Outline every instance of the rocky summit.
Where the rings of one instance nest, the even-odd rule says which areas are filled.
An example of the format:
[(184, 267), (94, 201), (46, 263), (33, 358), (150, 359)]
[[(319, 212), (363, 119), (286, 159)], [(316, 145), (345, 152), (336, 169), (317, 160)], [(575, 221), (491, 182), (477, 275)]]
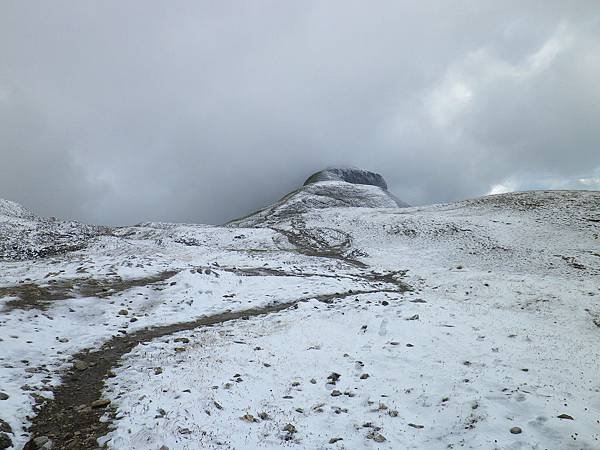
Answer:
[(99, 227), (40, 217), (13, 202), (0, 201), (0, 449), (194, 450), (199, 449), (424, 449), (473, 448), (589, 450), (598, 448), (600, 293), (600, 192), (538, 191), (494, 195), (447, 204), (410, 207), (391, 194), (382, 175), (358, 169), (332, 168), (312, 174), (305, 184), (270, 206), (222, 226), (148, 222), (126, 227)]

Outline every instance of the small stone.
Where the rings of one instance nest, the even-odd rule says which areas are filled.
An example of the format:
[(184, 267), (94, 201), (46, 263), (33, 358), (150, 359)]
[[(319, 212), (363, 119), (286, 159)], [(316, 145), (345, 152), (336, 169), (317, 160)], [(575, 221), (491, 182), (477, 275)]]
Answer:
[(300, 385), (300, 383), (301, 382), (295, 381), (290, 384), (294, 387), (296, 387)]
[(360, 379), (363, 380), (367, 379), (371, 376), (367, 373), (362, 374), (360, 375)]
[(312, 384), (316, 384), (317, 382), (317, 380), (313, 378), (310, 380), (311, 385)]
[(119, 310), (118, 314), (121, 315), (128, 315), (129, 313), (129, 311), (125, 309), (120, 309), (122, 310)]
[(419, 314), (416, 314), (407, 318), (405, 319), (407, 320), (411, 320), (409, 321), (415, 320), (419, 320)]
[(93, 408), (102, 408), (108, 406), (111, 402), (110, 400), (106, 399), (99, 399), (94, 401), (89, 405)]
[(175, 347), (174, 350), (175, 352), (180, 353), (185, 351), (186, 349), (183, 347)]
[(302, 414), (303, 412), (304, 414), (304, 410), (301, 408), (296, 408), (295, 411)]
[(399, 411), (394, 410), (390, 410), (389, 413), (390, 416), (393, 417), (397, 417), (399, 413), (397, 412)]
[(218, 403), (217, 401), (213, 401), (214, 406), (218, 409), (221, 410), (223, 409), (223, 406)]
[(368, 438), (378, 443), (381, 443), (386, 441), (386, 438), (382, 435), (378, 433), (372, 433), (368, 435)]
[(162, 367), (155, 367), (154, 369), (154, 373), (155, 375), (159, 375), (163, 373), (163, 371)]
[(168, 449), (170, 448), (165, 445), (162, 446), (158, 449), (161, 450), (170, 450)]
[(389, 302), (384, 300), (383, 302), (382, 300), (382, 305), (385, 306), (389, 305)]
[(334, 384), (339, 380), (341, 376), (339, 373), (333, 372), (326, 378), (330, 381), (329, 382)]
[(343, 394), (338, 390), (334, 390), (331, 392), (331, 396), (335, 397), (340, 396)]
[(188, 343), (191, 341), (188, 338), (184, 337), (179, 337), (174, 339), (174, 342)]
[(113, 371), (108, 371), (106, 376), (108, 377), (106, 378), (115, 378), (117, 376), (115, 372)]
[(40, 448), (46, 444), (49, 440), (50, 439), (46, 436), (40, 436), (35, 438), (34, 437), (33, 441), (37, 448)]
[(9, 397), (9, 395), (3, 392), (0, 392), (0, 400), (7, 400)]
[(0, 420), (0, 431), (3, 432), (10, 433), (12, 434), (13, 432), (11, 426), (5, 421), (1, 419)]
[(270, 420), (270, 416), (265, 412), (260, 412), (258, 415), (261, 420)]
[(557, 418), (562, 419), (573, 420), (575, 419), (571, 416), (563, 413), (563, 414), (558, 415)]
[(513, 434), (520, 434), (522, 431), (523, 430), (519, 427), (513, 427), (510, 429), (510, 433)]
[(343, 440), (343, 438), (339, 437), (334, 437), (336, 438), (332, 438), (329, 440), (329, 444), (333, 444), (339, 441)]
[(88, 364), (84, 361), (78, 360), (73, 364), (73, 366), (76, 370), (83, 371), (87, 369), (88, 368)]
[(285, 431), (291, 434), (296, 433), (297, 431), (296, 427), (293, 424), (289, 423), (283, 427), (283, 431)]
[(61, 343), (65, 343), (69, 342), (69, 339), (64, 337), (60, 338), (58, 338), (58, 341)]
[(408, 423), (408, 426), (418, 429), (422, 429), (425, 427), (422, 425), (412, 423)]
[(254, 422), (258, 422), (258, 418), (257, 420), (253, 415), (249, 414), (246, 414), (242, 416), (241, 419), (247, 422), (251, 422), (250, 423)]
[(9, 436), (5, 433), (0, 433), (0, 449), (4, 450), (5, 449), (11, 448), (13, 445), (13, 443)]

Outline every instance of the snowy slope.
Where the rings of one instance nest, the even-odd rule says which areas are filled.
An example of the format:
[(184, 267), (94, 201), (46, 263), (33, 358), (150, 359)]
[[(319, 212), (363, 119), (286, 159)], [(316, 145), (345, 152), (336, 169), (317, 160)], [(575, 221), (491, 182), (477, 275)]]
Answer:
[[(429, 207), (401, 208), (383, 201), (377, 186), (329, 181), (306, 185), (336, 188), (320, 205), (313, 202), (319, 195), (303, 190), (256, 214), (223, 227), (151, 223), (109, 230), (75, 225), (78, 246), (41, 257), (35, 248), (68, 241), (69, 223), (4, 214), (4, 234), (28, 236), (32, 230), (48, 230), (48, 241), (28, 239), (28, 253), (5, 254), (0, 266), (0, 391), (9, 397), (0, 403), (2, 433), (19, 449), (32, 437), (26, 429), (39, 410), (39, 417), (77, 383), (94, 373), (94, 365), (81, 370), (73, 367), (73, 355), (102, 365), (105, 358), (116, 358), (95, 396), (111, 402), (106, 409), (91, 408), (85, 396), (94, 386), (82, 386), (81, 399), (63, 399), (76, 411), (50, 417), (61, 423), (82, 420), (77, 433), (64, 434), (51, 420), (33, 419), (33, 438), (47, 436), (53, 448), (92, 448), (100, 444), (112, 449), (291, 448), (402, 448), (599, 449), (600, 391), (600, 192), (546, 191), (506, 194)], [(344, 206), (339, 194), (359, 187), (357, 207)], [(144, 334), (144, 328), (192, 322), (196, 325)], [(104, 425), (85, 428), (85, 415), (104, 413)], [(118, 358), (109, 349), (131, 335), (133, 342)], [(247, 321), (214, 314), (241, 311)], [(216, 317), (208, 327), (203, 318)]]

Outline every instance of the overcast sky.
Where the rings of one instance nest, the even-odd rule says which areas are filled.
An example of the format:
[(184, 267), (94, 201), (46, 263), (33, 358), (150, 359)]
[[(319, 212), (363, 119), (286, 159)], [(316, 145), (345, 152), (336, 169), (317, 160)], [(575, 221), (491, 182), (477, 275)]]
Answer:
[(537, 188), (600, 189), (600, 10), (597, 1), (542, 0), (404, 1), (131, 1), (0, 1), (0, 198), (15, 200), (41, 214), (82, 220), (89, 223), (126, 224), (149, 220), (219, 223), (272, 202), (303, 182), (310, 173), (331, 165), (357, 166), (381, 173), (396, 196), (412, 204), (443, 202), (504, 191)]

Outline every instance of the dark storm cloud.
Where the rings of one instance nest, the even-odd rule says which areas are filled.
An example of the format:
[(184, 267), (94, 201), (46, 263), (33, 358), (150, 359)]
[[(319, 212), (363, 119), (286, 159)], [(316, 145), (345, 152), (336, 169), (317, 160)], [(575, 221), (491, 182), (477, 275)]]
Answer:
[(300, 184), (309, 173), (329, 165), (356, 165), (382, 173), (397, 196), (411, 203), (440, 202), (505, 190), (546, 187), (595, 188), (600, 187), (600, 88), (600, 16), (595, 3), (559, 1), (365, 2), (213, 2), (181, 1), (36, 2), (4, 1), (0, 6), (0, 197), (16, 200), (43, 214), (77, 218), (88, 222), (127, 223), (149, 220), (220, 222), (265, 205)]

